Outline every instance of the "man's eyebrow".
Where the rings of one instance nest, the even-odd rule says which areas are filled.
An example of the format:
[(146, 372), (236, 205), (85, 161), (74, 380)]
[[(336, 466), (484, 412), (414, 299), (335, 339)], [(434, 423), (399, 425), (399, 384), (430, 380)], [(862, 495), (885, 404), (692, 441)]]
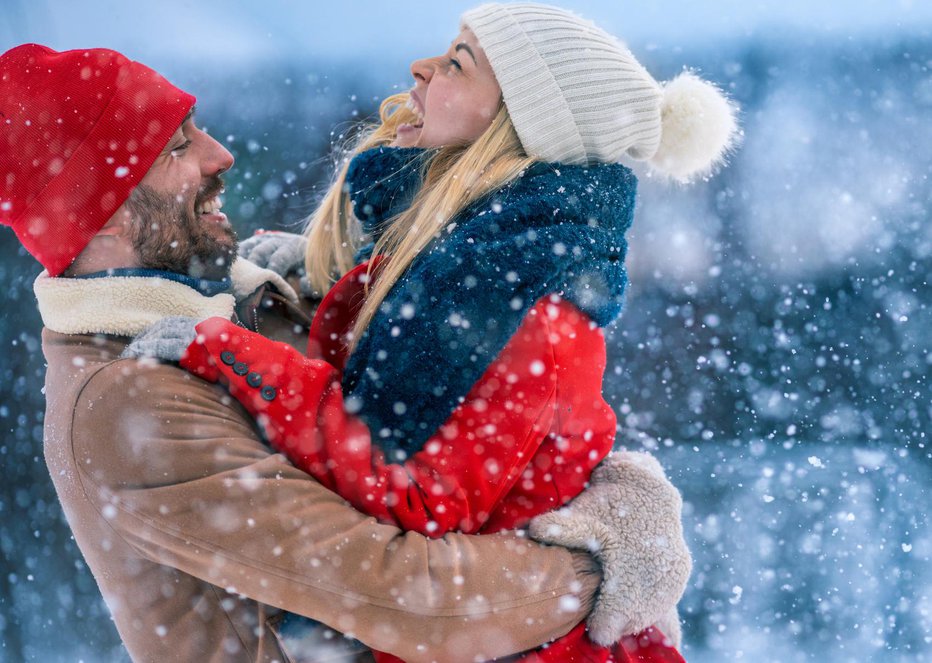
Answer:
[[(196, 106), (192, 106), (177, 129), (181, 130), (185, 123), (192, 119), (196, 112)], [(171, 139), (167, 145), (166, 143), (165, 150), (167, 151), (171, 151)]]
[(455, 48), (455, 52), (459, 52), (460, 50), (464, 50), (470, 55), (473, 60), (475, 64), (478, 64), (475, 56), (472, 50), (468, 44), (464, 43), (458, 43)]

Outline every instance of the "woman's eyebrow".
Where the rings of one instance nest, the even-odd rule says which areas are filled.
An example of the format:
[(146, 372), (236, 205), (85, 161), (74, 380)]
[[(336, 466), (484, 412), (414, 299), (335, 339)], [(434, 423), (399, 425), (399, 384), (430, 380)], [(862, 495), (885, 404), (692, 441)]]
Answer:
[(458, 43), (455, 48), (455, 52), (459, 52), (460, 50), (464, 50), (470, 55), (474, 62), (474, 64), (478, 64), (475, 56), (472, 50), (468, 44), (464, 43)]

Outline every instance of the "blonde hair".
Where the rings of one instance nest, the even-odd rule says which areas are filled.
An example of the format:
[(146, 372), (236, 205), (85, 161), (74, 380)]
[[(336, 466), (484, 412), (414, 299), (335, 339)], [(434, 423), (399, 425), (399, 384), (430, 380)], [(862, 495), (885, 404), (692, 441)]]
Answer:
[[(378, 278), (371, 290), (366, 286), (367, 296), (352, 331), (349, 346), (351, 352), (393, 286), (405, 273), (415, 259), (461, 211), (485, 195), (502, 187), (526, 170), (535, 160), (526, 154), (503, 103), (488, 129), (471, 144), (442, 147), (425, 161), (422, 186), (408, 208), (390, 220), (374, 248), (372, 257), (390, 256), (380, 267)], [(353, 267), (353, 256), (362, 237), (361, 225), (353, 215), (345, 180), (350, 158), (346, 158), (327, 194), (309, 221), (306, 267), (313, 289), (323, 293), (337, 279)], [(397, 128), (402, 122), (415, 120), (413, 113), (405, 107), (409, 94), (403, 93), (387, 98), (380, 106), (380, 124), (360, 136), (350, 155), (393, 142)], [(369, 274), (371, 283), (372, 267), (370, 263)]]

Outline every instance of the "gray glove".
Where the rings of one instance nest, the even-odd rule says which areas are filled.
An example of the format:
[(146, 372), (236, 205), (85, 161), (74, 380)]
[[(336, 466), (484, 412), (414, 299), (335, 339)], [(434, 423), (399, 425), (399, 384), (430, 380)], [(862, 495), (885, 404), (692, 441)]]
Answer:
[(303, 270), (308, 241), (303, 235), (281, 232), (268, 232), (255, 235), (240, 243), (238, 251), (239, 256), (261, 267), (271, 270), (283, 277), (298, 273), (303, 275)]
[[(679, 493), (666, 477), (658, 461), (645, 452), (612, 452), (592, 473), (589, 486), (565, 508), (543, 514), (532, 520), (529, 529), (531, 537), (543, 543), (590, 551), (602, 566), (603, 579), (595, 605), (587, 621), (590, 636), (594, 642), (607, 646), (658, 622), (670, 630), (676, 622), (675, 607), (685, 588), (693, 564), (683, 536), (681, 520), (682, 501)], [(679, 636), (678, 629), (676, 633), (663, 632), (675, 643)]]
[(126, 358), (134, 357), (138, 358), (142, 357), (155, 358), (168, 361), (180, 361), (185, 350), (195, 339), (197, 335), (195, 326), (201, 321), (192, 317), (176, 316), (169, 316), (160, 320), (135, 337), (120, 356)]

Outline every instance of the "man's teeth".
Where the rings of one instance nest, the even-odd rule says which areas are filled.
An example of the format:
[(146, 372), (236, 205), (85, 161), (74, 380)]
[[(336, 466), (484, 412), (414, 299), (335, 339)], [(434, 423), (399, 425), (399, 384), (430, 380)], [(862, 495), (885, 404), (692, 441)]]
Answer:
[(196, 212), (199, 214), (212, 214), (220, 211), (223, 203), (219, 196), (215, 197), (203, 202), (197, 207)]

